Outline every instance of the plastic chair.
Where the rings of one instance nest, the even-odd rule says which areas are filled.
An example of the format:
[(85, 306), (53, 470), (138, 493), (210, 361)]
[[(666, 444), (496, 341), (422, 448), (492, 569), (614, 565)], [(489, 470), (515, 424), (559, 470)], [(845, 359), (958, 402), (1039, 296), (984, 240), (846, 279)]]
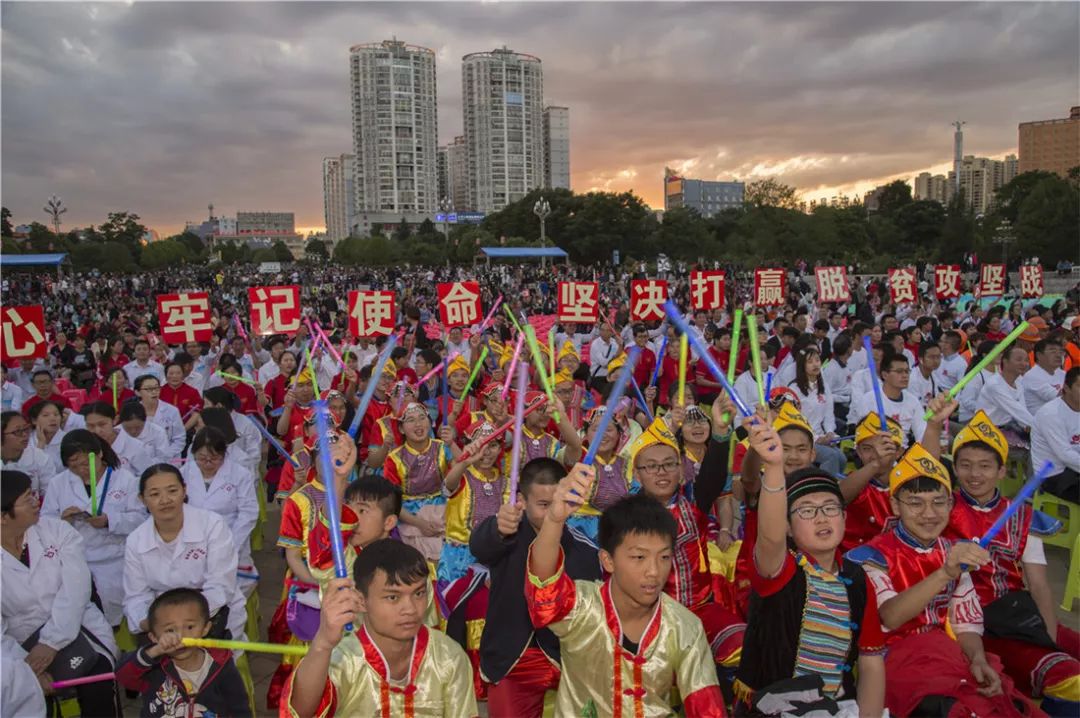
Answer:
[(1014, 498), (1026, 482), (1026, 467), (1027, 461), (1026, 457), (1016, 457), (1010, 455), (1006, 467), (1006, 475), (1002, 480), (999, 488), (1002, 495), (1008, 498)]
[(1052, 536), (1043, 537), (1043, 543), (1068, 549), (1072, 549), (1080, 532), (1080, 505), (1065, 500), (1045, 492), (1037, 492), (1034, 498), (1033, 505), (1034, 509), (1042, 512), (1062, 522), (1062, 531)]
[(1074, 600), (1080, 597), (1080, 534), (1078, 534), (1073, 544), (1063, 600), (1061, 608), (1069, 613), (1073, 610)]
[(75, 388), (68, 379), (64, 378), (57, 378), (54, 382), (55, 387), (57, 392), (63, 394), (68, 390)]
[(78, 412), (81, 407), (87, 402), (87, 393), (85, 389), (78, 389), (72, 388), (62, 392), (62, 396), (69, 402), (74, 412)]

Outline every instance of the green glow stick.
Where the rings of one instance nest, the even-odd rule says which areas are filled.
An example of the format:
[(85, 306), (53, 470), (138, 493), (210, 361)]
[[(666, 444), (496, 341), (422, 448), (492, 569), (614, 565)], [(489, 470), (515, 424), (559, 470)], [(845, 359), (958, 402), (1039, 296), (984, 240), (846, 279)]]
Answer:
[(519, 333), (523, 331), (521, 326), (513, 312), (508, 305), (504, 304), (503, 307), (506, 314)]
[(759, 403), (762, 407), (766, 405), (766, 399), (764, 395), (764, 387), (762, 379), (760, 348), (758, 338), (758, 329), (757, 324), (756, 313), (747, 319), (747, 328), (750, 345), (753, 371), (758, 393)]
[(90, 515), (97, 516), (100, 508), (97, 499), (97, 482), (96, 457), (94, 452), (90, 452), (88, 456), (90, 479), (90, 502), (91, 506)]
[[(732, 340), (729, 357), (729, 363), (727, 369), (727, 378), (729, 383), (733, 383), (735, 379), (736, 367), (738, 358), (739, 342), (743, 313), (741, 307), (735, 310), (732, 334)], [(724, 420), (726, 421), (730, 419), (728, 412), (724, 412)], [(729, 461), (732, 457), (729, 454)]]
[(285, 655), (305, 656), (308, 651), (308, 645), (288, 645), (282, 644), (215, 639), (202, 639), (185, 637), (181, 639), (183, 646), (205, 648), (216, 648), (261, 653), (271, 653)]
[(310, 348), (306, 346), (305, 348), (307, 364), (310, 369), (312, 378), (312, 382), (314, 389), (316, 399), (321, 396), (317, 381), (316, 372), (311, 355)]
[(549, 329), (549, 335), (548, 340), (550, 356), (550, 368), (549, 377), (553, 377), (557, 374), (556, 363), (555, 330), (554, 325)]
[[(536, 338), (534, 329), (531, 324), (527, 324), (525, 330), (525, 337), (535, 364), (538, 376), (550, 403), (554, 404), (554, 395), (553, 388), (547, 375), (544, 366), (543, 356)], [(553, 416), (558, 423), (559, 419), (557, 411)]]
[(239, 382), (253, 386), (257, 386), (257, 382), (254, 381), (241, 376), (231, 374), (218, 370), (218, 375), (226, 379), (231, 379), (235, 381)]
[(462, 392), (462, 400), (466, 397), (480, 371), (489, 352), (488, 346), (481, 347), (480, 355), (471, 372), (468, 380)]
[[(991, 363), (1023, 333), (1029, 326), (1028, 321), (1023, 321), (979, 362), (962, 377), (948, 392), (950, 400), (955, 398), (968, 383)], [(933, 415), (933, 411), (928, 409), (924, 416), (924, 420), (929, 420)]]

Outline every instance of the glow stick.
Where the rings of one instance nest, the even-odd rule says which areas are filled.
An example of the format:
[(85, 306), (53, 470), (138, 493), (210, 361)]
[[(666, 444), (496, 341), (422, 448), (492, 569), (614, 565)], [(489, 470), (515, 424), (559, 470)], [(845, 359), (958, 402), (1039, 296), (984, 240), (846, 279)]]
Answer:
[(448, 376), (449, 376), (449, 361), (445, 361), (443, 368), (443, 391), (445, 411), (443, 415), (443, 424), (444, 426), (448, 425), (449, 420), (449, 416), (451, 412), (451, 400)]
[(766, 381), (764, 391), (767, 399), (771, 397), (771, 385), (774, 374), (771, 370), (766, 373)]
[(520, 471), (522, 446), (522, 438), (524, 419), (525, 397), (527, 386), (527, 368), (522, 364), (518, 369), (517, 373), (514, 421), (513, 443), (510, 476), (509, 500), (515, 503)]
[(311, 372), (312, 382), (316, 399), (321, 395), (317, 379), (317, 371), (314, 365), (310, 348), (305, 348), (307, 358), (307, 362)]
[(654, 416), (651, 410), (649, 409), (647, 401), (635, 379), (632, 376), (630, 380), (639, 402), (646, 416), (648, 423), (650, 424), (654, 421)]
[(479, 327), (478, 333), (482, 334), (493, 321), (496, 312), (503, 302), (503, 295), (500, 294)]
[(665, 334), (662, 340), (657, 356), (657, 362), (649, 382), (647, 386), (651, 387), (657, 384), (658, 379), (664, 359), (668, 340), (668, 336)]
[[(511, 417), (506, 423), (496, 429), (495, 432), (480, 440), (474, 448), (475, 451), (480, 451), (487, 445), (514, 427), (515, 417)], [(546, 397), (540, 401), (526, 408), (523, 415), (523, 418), (530, 415), (535, 411), (546, 405), (547, 401)], [(467, 449), (462, 452), (461, 458), (471, 454)]]
[(883, 432), (888, 432), (887, 422), (887, 418), (884, 407), (882, 390), (875, 359), (874, 359), (870, 335), (863, 336), (863, 343), (866, 354), (867, 365), (872, 379), (872, 387), (874, 392), (880, 427)]
[(500, 398), (505, 401), (509, 390), (510, 385), (515, 375), (515, 370), (518, 364), (519, 357), (525, 338), (525, 333), (519, 333), (510, 365), (509, 365), (503, 387), (500, 394)]
[(680, 336), (679, 357), (678, 388), (677, 400), (679, 404), (685, 405), (685, 395), (686, 377), (688, 358), (688, 336), (685, 332)]
[(341, 355), (333, 345), (329, 337), (318, 323), (316, 322), (314, 326), (323, 342), (324, 346), (334, 359), (344, 367), (345, 363)]
[(1051, 472), (1054, 464), (1048, 459), (1040, 468), (1025, 484), (1017, 495), (1010, 500), (1008, 508), (1004, 511), (978, 541), (979, 545), (984, 549), (988, 547), (993, 539), (1027, 500), (1031, 498)]
[(51, 688), (55, 690), (98, 682), (115, 680), (115, 673), (110, 672), (66, 680), (53, 682)]
[(430, 371), (418, 379), (417, 386), (422, 385), (437, 373), (459, 356), (459, 352), (455, 350), (449, 353), (447, 357), (434, 366)]
[[(341, 534), (341, 520), (336, 478), (331, 457), (329, 410), (328, 403), (319, 400), (314, 406), (319, 452), (319, 460), (320, 472), (325, 490), (324, 508), (329, 520), (330, 539), (336, 578), (348, 578), (348, 572), (345, 562), (343, 540)], [(346, 624), (346, 630), (351, 631), (351, 624)]]
[(602, 414), (594, 437), (582, 462), (585, 465), (593, 465), (607, 428), (616, 412), (615, 408), (625, 392), (633, 371), (634, 366), (641, 352), (637, 347), (633, 347), (628, 356), (627, 363), (623, 366), (622, 371), (606, 401), (609, 408)]
[(234, 320), (238, 333), (246, 343), (249, 339), (249, 338), (243, 326), (238, 313), (234, 314)]
[(350, 438), (355, 439), (362, 419), (372, 398), (385, 364), (389, 359), (390, 355), (398, 340), (398, 334), (392, 334), (387, 341), (373, 368), (372, 372), (353, 419), (348, 431)]
[(89, 452), (88, 457), (90, 480), (90, 513), (93, 517), (98, 515), (99, 507), (97, 499), (97, 481), (96, 456), (94, 452)]
[[(545, 371), (542, 353), (536, 338), (534, 329), (531, 324), (527, 324), (525, 334), (536, 368), (536, 372), (550, 403), (554, 404), (555, 401), (553, 387), (550, 380)], [(559, 414), (556, 412), (552, 415), (557, 423), (559, 420)]]
[[(310, 351), (306, 349), (305, 353), (301, 355), (299, 364), (292, 380), (292, 387), (295, 388), (299, 378), (306, 366), (306, 363), (310, 356)], [(322, 337), (315, 336), (313, 339), (313, 343), (310, 345), (311, 349), (317, 348)], [(314, 368), (312, 371), (314, 377)]]
[[(949, 390), (948, 395), (950, 399), (954, 399), (969, 382), (977, 376), (1026, 330), (1029, 325), (1028, 321), (1023, 321), (978, 363), (971, 369)], [(927, 420), (934, 414), (928, 409), (923, 418)]]
[(113, 394), (113, 405), (114, 411), (118, 411), (118, 401), (117, 378), (117, 374), (115, 371), (112, 376)]
[(709, 352), (700, 338), (690, 333), (688, 325), (673, 302), (669, 300), (664, 303), (665, 311), (683, 335), (687, 336), (700, 356), (700, 360), (705, 362), (707, 368), (713, 376), (723, 387), (744, 417), (750, 417), (753, 413), (727, 380), (725, 375)]
[(300, 469), (300, 464), (292, 457), (272, 434), (268, 430), (254, 415), (248, 414), (247, 418), (251, 420), (262, 435), (277, 452), (296, 469)]
[(489, 351), (488, 347), (486, 345), (481, 348), (481, 353), (471, 372), (468, 380), (462, 392), (462, 397), (464, 401), (475, 380), (483, 366)]
[(760, 406), (765, 406), (766, 402), (762, 378), (760, 348), (758, 337), (757, 316), (755, 314), (747, 318), (747, 330), (752, 362), (752, 367), (757, 389), (759, 402)]
[[(729, 382), (734, 382), (738, 359), (739, 342), (743, 313), (741, 308), (736, 308), (734, 316), (732, 334), (732, 340), (727, 370), (727, 378)], [(730, 418), (725, 411), (723, 419), (727, 422)], [(733, 452), (729, 452), (729, 459), (733, 459)]]
[(555, 329), (553, 325), (549, 330), (549, 335), (548, 339), (550, 358), (550, 366), (549, 377), (554, 377), (557, 372), (556, 364)]
[(506, 314), (509, 318), (514, 326), (519, 332), (523, 331), (521, 326), (513, 312), (508, 305), (504, 305), (503, 308)]
[(238, 382), (253, 386), (258, 386), (257, 382), (254, 381), (241, 376), (230, 374), (220, 370), (216, 373), (220, 376), (226, 379), (231, 379)]
[(309, 648), (305, 645), (291, 645), (257, 642), (251, 642), (217, 639), (202, 639), (185, 637), (181, 639), (183, 646), (205, 648), (217, 648), (250, 652), (301, 656), (306, 655)]

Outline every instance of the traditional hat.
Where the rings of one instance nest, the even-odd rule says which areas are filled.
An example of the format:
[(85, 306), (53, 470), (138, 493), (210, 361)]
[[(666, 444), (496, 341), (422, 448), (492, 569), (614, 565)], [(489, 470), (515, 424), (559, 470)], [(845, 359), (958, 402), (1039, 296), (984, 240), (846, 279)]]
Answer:
[(491, 423), (485, 420), (480, 420), (470, 425), (465, 431), (465, 438), (469, 441), (475, 441), (483, 435), (488, 435), (494, 433), (496, 429)]
[(952, 488), (948, 473), (944, 466), (923, 447), (919, 443), (914, 443), (890, 471), (889, 478), (890, 496), (894, 495), (905, 484), (920, 477), (928, 477), (938, 482), (951, 492)]
[(671, 432), (666, 422), (660, 417), (656, 417), (653, 421), (631, 444), (629, 448), (629, 460), (626, 464), (626, 474), (631, 477), (636, 457), (640, 451), (654, 445), (660, 444), (670, 447), (678, 454), (679, 452), (678, 445), (675, 437)]
[(607, 369), (609, 373), (621, 368), (627, 363), (628, 358), (625, 352), (620, 351), (619, 353), (608, 362)]
[(479, 394), (481, 398), (486, 398), (494, 392), (498, 392), (501, 391), (502, 387), (501, 383), (488, 378), (480, 387)]
[(447, 375), (452, 374), (458, 371), (464, 371), (467, 375), (472, 370), (463, 355), (459, 354), (450, 363), (447, 370)]
[(573, 373), (564, 368), (558, 371), (553, 378), (552, 381), (553, 386), (562, 383), (574, 381)]
[(782, 402), (792, 404), (797, 412), (801, 407), (801, 400), (791, 387), (775, 387), (770, 390), (769, 396), (767, 398), (771, 406), (776, 407)]
[(427, 409), (424, 405), (414, 402), (408, 402), (402, 410), (398, 418), (403, 424), (412, 414), (418, 414), (426, 418), (430, 419)]
[(803, 415), (794, 407), (789, 403), (786, 402), (781, 405), (777, 418), (773, 421), (773, 428), (778, 432), (788, 428), (796, 428), (805, 432), (813, 442), (814, 433), (809, 423)]
[[(868, 439), (881, 433), (880, 418), (876, 412), (871, 412), (856, 426), (855, 435), (855, 440), (856, 444)], [(893, 419), (886, 417), (886, 427), (891, 439), (899, 446), (903, 446), (903, 431), (901, 425)]]
[(1008, 445), (1004, 435), (990, 420), (984, 411), (979, 409), (966, 426), (958, 433), (953, 442), (952, 451), (954, 458), (960, 448), (970, 443), (982, 443), (988, 445), (1000, 458), (1002, 465), (1006, 463), (1008, 456)]
[(580, 360), (580, 356), (576, 349), (575, 345), (571, 341), (566, 340), (558, 352), (557, 357), (558, 361), (567, 356), (572, 356)]

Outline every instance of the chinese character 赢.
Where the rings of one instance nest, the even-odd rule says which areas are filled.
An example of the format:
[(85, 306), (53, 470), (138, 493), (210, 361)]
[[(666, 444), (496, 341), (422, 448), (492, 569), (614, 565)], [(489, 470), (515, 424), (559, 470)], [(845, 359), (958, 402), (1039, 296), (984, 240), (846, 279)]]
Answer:
[(786, 274), (784, 269), (756, 269), (755, 274), (755, 304), (762, 306), (774, 306), (783, 304)]

